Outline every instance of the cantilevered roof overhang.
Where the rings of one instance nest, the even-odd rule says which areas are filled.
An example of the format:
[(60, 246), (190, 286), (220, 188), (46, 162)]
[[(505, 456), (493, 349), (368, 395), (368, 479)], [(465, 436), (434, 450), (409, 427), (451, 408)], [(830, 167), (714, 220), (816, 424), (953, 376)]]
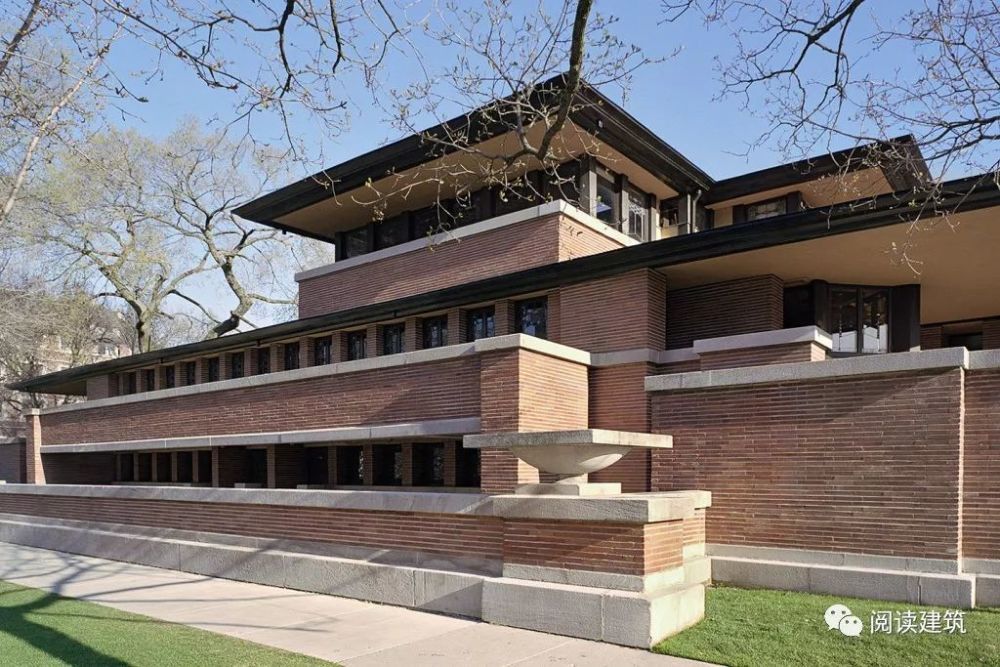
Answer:
[[(646, 268), (666, 273), (669, 287), (701, 284), (739, 277), (772, 273), (790, 282), (815, 278), (863, 284), (922, 284), (922, 322), (935, 322), (1000, 314), (1000, 263), (996, 259), (1000, 245), (1000, 189), (993, 180), (979, 176), (947, 182), (931, 200), (909, 191), (651, 242), (425, 293), (162, 350), (60, 371), (10, 385), (24, 391), (82, 394), (88, 377), (273, 342), (322, 331), (523, 294)], [(910, 256), (924, 263), (905, 266), (891, 250), (909, 245)]]
[[(407, 208), (414, 208), (413, 202), (425, 197), (432, 204), (430, 167), (447, 168), (449, 182), (445, 187), (453, 189), (475, 180), (478, 171), (467, 163), (482, 158), (471, 153), (459, 155), (457, 150), (426, 140), (427, 136), (441, 139), (451, 136), (476, 137), (468, 142), (492, 156), (514, 148), (515, 137), (508, 123), (500, 122), (477, 110), (460, 116), (317, 173), (238, 207), (234, 212), (240, 217), (301, 235), (333, 242), (333, 232), (369, 222), (372, 197), (398, 191), (405, 193), (380, 200), (378, 208)], [(646, 190), (664, 197), (707, 189), (715, 182), (703, 171), (596, 89), (584, 84), (578, 94), (579, 102), (571, 113), (567, 125), (553, 144), (554, 156), (564, 160), (586, 154), (608, 160)], [(561, 75), (539, 85), (534, 95), (553, 95), (563, 86)], [(541, 126), (527, 129), (540, 135)], [(525, 169), (538, 168), (529, 164)]]

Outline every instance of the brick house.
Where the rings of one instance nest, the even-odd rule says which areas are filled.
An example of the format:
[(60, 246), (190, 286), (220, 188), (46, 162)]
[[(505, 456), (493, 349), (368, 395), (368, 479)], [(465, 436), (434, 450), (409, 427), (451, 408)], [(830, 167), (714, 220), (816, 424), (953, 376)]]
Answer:
[[(29, 485), (0, 489), (0, 538), (57, 544), (51, 532), (131, 526), (130, 546), (146, 531), (201, 531), (245, 540), (322, 543), (344, 558), (383, 557), (418, 568), (446, 559), (448, 572), (488, 578), (480, 603), (489, 596), (490, 577), (561, 569), (564, 583), (580, 582), (581, 572), (641, 578), (682, 566), (685, 580), (715, 581), (964, 606), (1000, 604), (1000, 293), (999, 190), (975, 177), (944, 183), (937, 203), (948, 217), (932, 216), (913, 203), (921, 171), (878, 166), (845, 152), (716, 181), (593, 89), (585, 90), (594, 103), (573, 116), (567, 133), (587, 133), (596, 149), (574, 153), (569, 139), (559, 186), (525, 168), (526, 196), (501, 196), (497, 189), (463, 182), (460, 194), (416, 188), (388, 198), (374, 221), (369, 191), (395, 191), (449, 155), (431, 156), (415, 137), (389, 145), (248, 203), (236, 211), (245, 219), (337, 244), (337, 262), (298, 273), (300, 319), (243, 333), (52, 373), (18, 385), (19, 389), (85, 396), (87, 400), (30, 415), (26, 456)], [(499, 499), (541, 475), (508, 451), (462, 447), (466, 435), (599, 429), (671, 435), (673, 448), (635, 451), (590, 478), (638, 494), (700, 489), (712, 493), (663, 523), (533, 514)], [(570, 631), (536, 618), (525, 626), (640, 645), (604, 631)], [(466, 614), (465, 602), (429, 603), (411, 593), (401, 604)], [(48, 528), (44, 540), (2, 526), (26, 519)], [(917, 272), (891, 252), (903, 248), (922, 261)], [(920, 165), (917, 145), (903, 138), (910, 163)], [(539, 544), (557, 533), (559, 548)]]

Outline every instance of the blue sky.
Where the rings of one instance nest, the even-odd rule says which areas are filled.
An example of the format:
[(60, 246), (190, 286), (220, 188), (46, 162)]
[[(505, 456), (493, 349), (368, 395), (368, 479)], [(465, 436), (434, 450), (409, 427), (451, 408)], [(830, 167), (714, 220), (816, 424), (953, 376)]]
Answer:
[[(597, 2), (598, 10), (618, 15), (617, 31), (622, 37), (642, 47), (649, 57), (664, 57), (679, 48), (679, 54), (660, 63), (648, 65), (636, 74), (624, 108), (717, 179), (767, 167), (785, 160), (781, 146), (772, 144), (743, 155), (765, 128), (764, 123), (745, 112), (737, 99), (717, 100), (720, 89), (715, 59), (727, 60), (735, 54), (731, 37), (723, 26), (707, 27), (693, 14), (674, 26), (659, 24), (661, 14), (657, 2), (612, 2), (605, 0)], [(134, 91), (149, 98), (149, 103), (130, 107), (137, 117), (120, 120), (155, 135), (164, 136), (184, 115), (193, 115), (207, 122), (233, 119), (232, 100), (228, 93), (210, 90), (177, 63), (167, 59), (164, 74), (150, 82), (132, 82)], [(295, 130), (324, 148), (324, 166), (335, 164), (398, 137), (398, 133), (376, 113), (372, 113), (369, 95), (360, 85), (346, 79), (345, 96), (351, 103), (352, 122), (341, 136), (331, 138), (304, 122)], [(121, 44), (114, 55), (118, 70), (127, 70), (130, 63), (148, 59), (151, 53), (133, 42)], [(404, 84), (408, 73), (406, 63), (398, 63), (385, 74), (388, 86)], [(260, 136), (277, 136), (278, 129), (272, 118), (255, 120)], [(514, 4), (529, 11), (536, 3), (518, 0)], [(435, 52), (431, 49), (427, 56), (433, 64)]]

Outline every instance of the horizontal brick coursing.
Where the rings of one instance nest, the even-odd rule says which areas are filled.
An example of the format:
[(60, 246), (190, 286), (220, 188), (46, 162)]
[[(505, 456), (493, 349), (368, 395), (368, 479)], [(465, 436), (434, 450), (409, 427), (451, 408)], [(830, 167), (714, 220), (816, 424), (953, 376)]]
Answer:
[(713, 492), (713, 504), (707, 515), (708, 542), (948, 559), (958, 558), (961, 394), (962, 370), (854, 377), (818, 382), (800, 382), (652, 394), (653, 430), (674, 435), (674, 449), (653, 452), (653, 490), (704, 489)]
[(397, 512), (348, 510), (306, 507), (290, 508), (275, 506), (152, 500), (94, 498), (0, 494), (0, 512), (45, 517), (178, 529), (195, 529), (210, 532), (278, 539), (302, 540), (372, 548), (401, 549), (457, 556), (465, 555), (499, 559), (502, 552), (502, 521), (493, 517)]
[(559, 214), (531, 220), (457, 239), (446, 240), (432, 246), (299, 281), (299, 317), (304, 318), (427, 292), (577, 257), (618, 248), (621, 244), (590, 228)]
[(260, 386), (43, 415), (43, 445), (57, 444), (309, 429), (475, 416), (479, 413), (479, 366), (476, 357), (466, 358), (331, 376)]
[(560, 291), (560, 318), (559, 343), (593, 352), (604, 352), (642, 348), (663, 349), (665, 344), (666, 309), (666, 284), (664, 275), (648, 269), (642, 269), (614, 276), (564, 287)]
[(962, 537), (964, 556), (971, 558), (1000, 559), (1000, 370), (969, 372), (966, 379), (965, 422), (963, 508), (963, 533)]
[(700, 357), (700, 370), (707, 370), (790, 363), (821, 361), (826, 358), (825, 349), (814, 343), (794, 343), (792, 344), (730, 350), (702, 353)]
[(784, 286), (780, 278), (772, 275), (754, 277), (676, 289), (668, 288), (666, 312), (667, 329), (666, 334), (666, 348), (671, 349), (690, 347), (694, 340), (779, 329), (783, 328)]
[[(650, 425), (649, 403), (644, 387), (645, 377), (656, 369), (652, 364), (640, 363), (592, 368), (589, 376), (590, 398), (590, 427), (635, 432), (648, 432)], [(621, 482), (623, 492), (643, 492), (649, 489), (649, 451), (639, 450), (629, 453), (618, 462), (607, 468), (590, 475), (590, 482)]]
[(683, 564), (683, 530), (681, 520), (654, 524), (623, 524), (544, 520), (511, 520), (504, 523), (503, 557), (505, 563), (606, 572), (643, 576)]

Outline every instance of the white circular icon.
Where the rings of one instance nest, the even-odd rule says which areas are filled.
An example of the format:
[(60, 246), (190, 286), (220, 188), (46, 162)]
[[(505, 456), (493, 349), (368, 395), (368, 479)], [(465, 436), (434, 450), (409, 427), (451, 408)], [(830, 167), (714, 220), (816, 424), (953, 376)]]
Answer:
[(846, 606), (842, 604), (834, 604), (827, 609), (824, 615), (824, 618), (830, 630), (839, 629), (841, 620), (851, 615), (850, 609)]
[(839, 626), (840, 631), (846, 636), (851, 637), (857, 637), (861, 635), (863, 631), (863, 623), (859, 617), (852, 615), (848, 615), (841, 619)]

